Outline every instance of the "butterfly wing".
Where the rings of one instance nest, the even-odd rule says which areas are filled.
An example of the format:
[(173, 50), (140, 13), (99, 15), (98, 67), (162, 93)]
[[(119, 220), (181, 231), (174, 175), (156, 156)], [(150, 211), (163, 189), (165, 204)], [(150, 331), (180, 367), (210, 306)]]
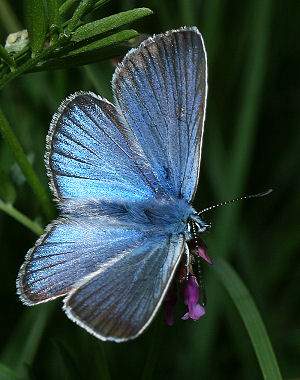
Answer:
[[(150, 164), (153, 173), (164, 191), (177, 197), (191, 201), (196, 190), (199, 172), (200, 161), (206, 102), (207, 84), (206, 54), (201, 35), (196, 28), (183, 28), (149, 38), (136, 49), (131, 50), (126, 56), (116, 71), (113, 78), (113, 88), (119, 111), (127, 124), (127, 131), (130, 136), (134, 135)], [(131, 136), (128, 140), (134, 141)]]
[(114, 223), (107, 223), (107, 218), (98, 215), (87, 201), (84, 218), (70, 203), (71, 199), (77, 202), (79, 210), (86, 200), (105, 202), (106, 217), (117, 211), (116, 215), (123, 211), (114, 206), (120, 202), (134, 202), (157, 197), (161, 192), (190, 201), (193, 197), (198, 180), (206, 96), (206, 57), (201, 37), (197, 29), (187, 28), (160, 35), (148, 40), (138, 49), (130, 52), (115, 74), (113, 82), (118, 107), (91, 93), (77, 93), (65, 101), (52, 121), (47, 143), (46, 162), (53, 192), (59, 201), (64, 216), (49, 226), (46, 232), (28, 254), (20, 273), (18, 285), (21, 297), (26, 304), (34, 304), (65, 295), (65, 310), (71, 318), (99, 338), (120, 341), (138, 336), (150, 322), (162, 300), (179, 262), (184, 246), (183, 234), (159, 234), (152, 221), (150, 230), (120, 223), (117, 216)]
[(137, 156), (133, 157), (131, 149), (122, 135), (122, 126), (114, 105), (98, 96), (92, 93), (78, 92), (66, 99), (60, 107), (58, 112), (53, 118), (47, 140), (46, 164), (53, 192), (57, 199), (62, 200), (72, 198), (79, 199), (93, 197), (110, 199), (121, 198), (138, 199), (153, 196), (154, 182), (153, 176), (148, 178), (146, 165), (142, 168), (141, 164), (143, 157), (137, 162)]
[(180, 235), (156, 236), (148, 240), (141, 246), (133, 250), (122, 259), (105, 269), (101, 269), (79, 282), (65, 299), (64, 309), (69, 317), (92, 334), (103, 340), (111, 340), (119, 342), (134, 338), (141, 334), (151, 321), (156, 312), (160, 306), (181, 256), (184, 245), (184, 237)]
[(129, 226), (124, 226), (103, 221), (98, 218), (61, 218), (48, 226), (45, 233), (28, 253), (24, 263), (21, 268), (18, 279), (18, 291), (23, 302), (30, 305), (47, 301), (58, 297), (67, 294), (78, 281), (101, 268), (105, 268), (112, 263), (122, 259), (126, 253), (142, 245), (149, 237), (149, 233)]
[(180, 260), (184, 244), (184, 235), (159, 235), (152, 229), (137, 228), (101, 221), (95, 218), (73, 220), (64, 218), (52, 224), (29, 253), (20, 271), (18, 282), (18, 291), (24, 303), (33, 305), (66, 295), (64, 308), (68, 316), (91, 333), (104, 340), (122, 341), (134, 338), (148, 326), (161, 303)]

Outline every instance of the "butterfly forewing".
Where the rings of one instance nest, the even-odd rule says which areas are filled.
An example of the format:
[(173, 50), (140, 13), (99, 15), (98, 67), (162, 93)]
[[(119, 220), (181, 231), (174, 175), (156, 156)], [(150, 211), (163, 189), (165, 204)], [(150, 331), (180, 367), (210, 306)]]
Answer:
[(150, 164), (151, 168), (161, 187), (168, 193), (178, 197), (182, 197), (188, 201), (193, 198), (198, 180), (207, 90), (206, 79), (207, 72), (206, 65), (206, 55), (201, 35), (196, 28), (186, 28), (175, 31), (171, 31), (146, 40), (140, 47), (129, 52), (122, 63), (116, 71), (113, 80), (113, 88), (120, 112), (127, 122), (129, 133), (135, 135)]
[(128, 145), (120, 131), (122, 127), (114, 105), (92, 93), (76, 93), (65, 101), (60, 108), (59, 112), (54, 116), (48, 137), (46, 161), (54, 195), (59, 199), (72, 198), (85, 198), (94, 197), (107, 199), (122, 198), (127, 199), (144, 198), (153, 195), (153, 186), (149, 181), (146, 174), (137, 163)]

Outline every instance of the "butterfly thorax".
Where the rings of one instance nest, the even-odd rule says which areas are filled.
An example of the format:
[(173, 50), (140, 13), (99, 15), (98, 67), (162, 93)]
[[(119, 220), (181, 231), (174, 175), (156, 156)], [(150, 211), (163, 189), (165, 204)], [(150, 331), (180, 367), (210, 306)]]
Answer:
[(190, 235), (189, 220), (199, 219), (193, 207), (183, 199), (167, 196), (162, 197), (150, 198), (144, 200), (126, 201), (122, 199), (107, 200), (92, 198), (81, 200), (67, 200), (63, 203), (62, 208), (63, 216), (69, 219), (80, 219), (80, 222), (89, 223), (90, 220), (97, 220), (99, 224), (109, 225), (116, 224), (134, 228), (141, 230), (155, 230), (157, 234), (184, 234), (189, 241)]

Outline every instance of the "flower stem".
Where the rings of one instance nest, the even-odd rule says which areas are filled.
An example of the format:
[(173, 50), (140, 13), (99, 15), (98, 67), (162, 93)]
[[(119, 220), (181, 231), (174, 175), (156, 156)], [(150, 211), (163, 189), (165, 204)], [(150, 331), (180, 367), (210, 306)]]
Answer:
[(4, 211), (5, 212), (21, 223), (36, 234), (40, 236), (43, 232), (43, 230), (39, 224), (33, 221), (13, 207), (13, 205), (8, 203), (6, 203), (1, 200), (0, 201), (0, 210)]
[(10, 126), (0, 107), (0, 131), (12, 151), (19, 166), (27, 180), (40, 202), (42, 206), (46, 216), (50, 219), (54, 217), (54, 212), (53, 207), (49, 198), (39, 179), (34, 171), (27, 158), (16, 136)]

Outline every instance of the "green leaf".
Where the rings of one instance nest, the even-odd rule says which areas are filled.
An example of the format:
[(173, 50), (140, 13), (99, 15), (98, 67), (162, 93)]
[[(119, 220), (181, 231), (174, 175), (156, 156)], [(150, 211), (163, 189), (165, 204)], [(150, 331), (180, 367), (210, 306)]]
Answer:
[(76, 361), (69, 347), (62, 341), (58, 339), (52, 339), (52, 341), (55, 347), (59, 353), (59, 355), (63, 364), (64, 368), (65, 375), (67, 375), (70, 379), (74, 380), (78, 379), (83, 380), (84, 378), (81, 373), (81, 368), (79, 364), (78, 366), (78, 361)]
[(12, 57), (8, 54), (7, 50), (0, 44), (0, 56), (8, 65), (13, 67), (15, 66), (15, 62)]
[(66, 29), (66, 33), (69, 33), (73, 31), (76, 26), (77, 26), (81, 19), (81, 18), (87, 11), (89, 9), (94, 5), (96, 1), (94, 0), (82, 0), (76, 9)]
[(84, 65), (120, 56), (125, 55), (128, 50), (128, 46), (113, 45), (112, 46), (113, 42), (121, 42), (134, 37), (137, 35), (137, 32), (133, 30), (126, 30), (103, 39), (99, 41), (98, 46), (102, 48), (95, 49), (94, 47), (89, 50), (84, 50), (84, 52), (76, 54), (70, 54), (65, 56), (61, 58), (52, 59), (39, 66), (35, 67), (32, 71), (38, 71), (59, 69), (75, 67)]
[(25, 15), (26, 25), (28, 30), (30, 42), (31, 42), (32, 54), (34, 56), (39, 53), (43, 49), (46, 38), (47, 25), (46, 18), (45, 10), (43, 0), (25, 0)]
[(62, 15), (66, 13), (74, 4), (78, 2), (78, 0), (67, 0), (63, 2), (59, 9), (59, 11), (60, 15)]
[(123, 42), (132, 38), (138, 36), (138, 32), (134, 30), (124, 30), (111, 35), (94, 42), (90, 43), (72, 51), (66, 55), (72, 55), (94, 50), (117, 44)]
[(282, 380), (282, 378), (278, 364), (264, 324), (257, 308), (247, 288), (233, 268), (223, 259), (220, 258), (215, 261), (215, 265), (213, 266), (217, 273), (219, 278), (230, 295), (242, 318), (250, 338), (260, 366), (264, 379), (269, 380)]
[(1, 380), (24, 380), (23, 377), (21, 377), (14, 371), (8, 367), (1, 363), (0, 364), (0, 376)]
[(16, 193), (14, 187), (9, 178), (7, 174), (0, 168), (0, 185), (1, 183), (0, 190), (0, 199), (8, 203), (13, 204), (16, 198)]
[(90, 9), (89, 8), (86, 14), (91, 13), (98, 9), (104, 5), (111, 1), (112, 0), (101, 0), (97, 1)]
[(14, 370), (20, 375), (24, 376), (26, 371), (25, 366), (31, 365), (37, 352), (41, 338), (51, 314), (55, 308), (56, 304), (54, 301), (46, 305), (38, 305), (33, 308), (28, 308), (22, 313), (18, 323), (14, 330), (8, 343), (4, 348), (3, 353), (1, 357), (1, 361)]
[(72, 41), (77, 42), (84, 40), (117, 28), (125, 25), (134, 21), (138, 19), (149, 15), (153, 13), (150, 9), (146, 8), (138, 8), (124, 12), (123, 12), (89, 23), (78, 28), (74, 33), (71, 38)]
[(46, 0), (48, 13), (48, 21), (50, 29), (51, 41), (56, 40), (61, 29), (61, 23), (59, 11), (58, 1), (56, 0)]

